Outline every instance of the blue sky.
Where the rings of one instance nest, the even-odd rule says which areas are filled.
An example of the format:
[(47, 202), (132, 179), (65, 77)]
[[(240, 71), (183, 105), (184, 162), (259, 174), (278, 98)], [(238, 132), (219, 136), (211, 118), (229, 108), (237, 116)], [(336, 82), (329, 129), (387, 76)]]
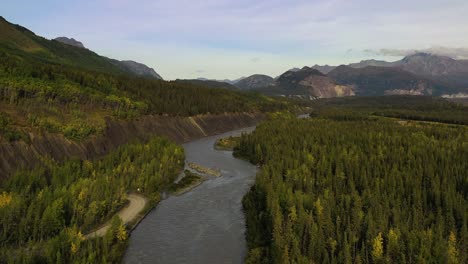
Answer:
[(84, 0), (76, 1), (40, 0), (0, 0), (0, 14), (11, 22), (20, 24), (47, 38), (62, 36), (73, 37), (83, 42), (90, 49), (102, 55), (118, 59), (133, 59), (151, 66), (166, 79), (203, 77), (221, 79), (228, 78), (232, 79), (257, 73), (275, 76), (290, 68), (318, 64), (342, 64), (370, 58), (396, 60), (415, 50), (431, 51), (459, 58), (468, 58), (468, 1), (464, 0), (311, 0), (267, 1), (243, 0), (174, 0), (170, 1), (146, 0)]

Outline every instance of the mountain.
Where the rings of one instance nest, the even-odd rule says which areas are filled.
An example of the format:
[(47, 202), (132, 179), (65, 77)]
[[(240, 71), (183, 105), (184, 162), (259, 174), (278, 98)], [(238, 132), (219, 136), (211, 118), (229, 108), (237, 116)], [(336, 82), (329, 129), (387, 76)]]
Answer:
[(354, 63), (348, 64), (349, 67), (356, 68), (364, 68), (369, 66), (382, 67), (396, 67), (398, 66), (398, 62), (389, 62), (380, 60), (376, 60), (373, 59), (369, 60), (363, 60), (358, 63)]
[(300, 68), (295, 67), (290, 69), (287, 71), (296, 72), (297, 72), (301, 70), (301, 68)]
[(369, 66), (362, 68), (355, 68), (343, 65), (336, 68), (327, 75), (340, 85), (350, 85), (355, 87), (356, 95), (370, 96), (371, 95), (440, 95), (456, 91), (453, 86), (432, 80), (412, 73), (396, 67), (385, 67)]
[(461, 73), (468, 74), (468, 61), (460, 60), (456, 60), (449, 57), (429, 54), (427, 53), (418, 53), (413, 55), (407, 56), (400, 61), (395, 62), (396, 66), (413, 73), (425, 76), (448, 76)]
[(350, 96), (354, 95), (353, 86), (339, 85), (333, 80), (324, 74), (317, 70), (309, 67), (304, 67), (297, 71), (288, 71), (278, 77), (273, 86), (266, 88), (256, 89), (259, 91), (269, 94), (292, 96), (298, 96), (312, 98), (324, 98), (346, 96)]
[(156, 78), (161, 77), (153, 70), (142, 64), (134, 62), (121, 62), (101, 56), (90, 50), (86, 49), (82, 43), (72, 38), (61, 37), (53, 40), (49, 40), (37, 35), (28, 29), (18, 25), (12, 24), (0, 16), (0, 52), (5, 52), (9, 54), (13, 54), (27, 61), (40, 61), (48, 63), (81, 68), (83, 69), (114, 74), (126, 74)]
[(322, 65), (324, 66), (318, 65), (317, 64), (311, 67), (311, 68), (315, 69), (319, 71), (324, 74), (327, 74), (331, 71), (336, 68), (336, 66)]
[[(459, 87), (460, 88), (468, 88), (468, 60), (457, 60), (449, 57), (425, 53), (414, 53), (416, 54), (409, 55), (398, 61), (390, 62), (379, 60), (364, 60), (358, 63), (353, 63), (346, 65), (352, 68), (363, 68), (371, 66), (380, 67), (394, 67), (399, 68), (411, 73), (424, 77), (438, 81), (442, 81)], [(326, 66), (315, 65), (314, 68), (326, 74), (337, 67), (332, 66), (324, 65)]]
[(106, 130), (106, 125), (110, 119), (117, 120), (127, 120), (148, 115), (185, 116), (211, 113), (212, 114), (243, 111), (256, 112), (276, 107), (283, 108), (287, 103), (282, 100), (277, 101), (257, 94), (240, 93), (237, 88), (229, 84), (222, 84), (226, 89), (210, 89), (215, 85), (205, 82), (194, 85), (193, 82), (170, 82), (153, 78), (141, 78), (142, 75), (158, 76), (153, 70), (141, 64), (131, 61), (118, 61), (103, 57), (87, 49), (77, 47), (54, 40), (48, 40), (36, 35), (26, 28), (12, 24), (0, 17), (0, 144), (4, 142), (27, 140), (32, 133), (45, 131), (63, 136), (71, 140), (81, 140), (89, 137), (102, 135)]
[(200, 79), (177, 79), (176, 82), (183, 83), (187, 83), (194, 84), (194, 85), (207, 87), (214, 88), (221, 88), (234, 90), (238, 90), (239, 89), (235, 86), (229, 83), (220, 81), (204, 79), (202, 78), (198, 78)]
[(114, 62), (121, 68), (127, 72), (133, 73), (134, 75), (158, 79), (163, 79), (154, 69), (149, 67), (144, 64), (129, 60), (122, 61), (112, 60)]
[[(113, 59), (109, 59), (112, 63), (122, 70), (128, 73), (138, 76), (159, 79), (164, 79), (153, 69), (144, 64), (130, 60), (121, 61)], [(80, 48), (85, 48), (82, 42), (78, 41), (73, 38), (62, 37), (58, 37), (53, 40), (69, 45)]]
[(13, 54), (27, 61), (35, 61), (39, 60), (48, 63), (57, 64), (66, 66), (77, 67), (84, 69), (109, 73), (126, 73), (123, 70), (114, 64), (107, 58), (101, 56), (87, 49), (80, 48), (57, 41), (52, 41), (36, 35), (31, 31), (21, 26), (12, 24), (7, 21), (2, 17), (0, 17), (0, 50), (9, 54)]
[(212, 81), (226, 83), (233, 85), (234, 84), (247, 77), (241, 77), (237, 79), (233, 80), (227, 79), (220, 80), (216, 79), (210, 79), (201, 77), (196, 79), (190, 79), (193, 80), (208, 81)]
[(256, 74), (243, 79), (233, 84), (237, 87), (241, 89), (248, 90), (267, 87), (272, 86), (275, 84), (275, 80), (271, 77), (266, 75)]
[(58, 37), (52, 40), (58, 41), (62, 43), (66, 44), (80, 48), (85, 48), (85, 47), (82, 42), (78, 41), (73, 38), (62, 37)]
[[(109, 59), (112, 63), (124, 71), (138, 76), (153, 78), (158, 79), (164, 79), (153, 69), (144, 64), (135, 61), (129, 60), (120, 61), (112, 59)], [(76, 47), (85, 49), (83, 43), (73, 38), (62, 37), (58, 37), (53, 40), (69, 45)]]
[(413, 55), (407, 56), (401, 60), (396, 62), (396, 66), (412, 73), (453, 84), (461, 88), (468, 88), (468, 60), (457, 60), (449, 57), (436, 55), (425, 53), (418, 53)]

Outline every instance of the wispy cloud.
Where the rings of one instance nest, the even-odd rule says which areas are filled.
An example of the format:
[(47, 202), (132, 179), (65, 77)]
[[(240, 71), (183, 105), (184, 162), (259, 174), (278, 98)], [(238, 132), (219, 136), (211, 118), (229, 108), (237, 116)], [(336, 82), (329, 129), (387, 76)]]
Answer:
[(256, 63), (262, 60), (260, 59), (262, 58), (256, 57), (254, 57), (250, 59), (251, 62)]
[(405, 56), (410, 55), (421, 52), (426, 53), (450, 57), (456, 59), (468, 59), (468, 48), (455, 48), (439, 46), (423, 49), (381, 49), (375, 50), (369, 49), (363, 50), (367, 53), (376, 55), (391, 56)]

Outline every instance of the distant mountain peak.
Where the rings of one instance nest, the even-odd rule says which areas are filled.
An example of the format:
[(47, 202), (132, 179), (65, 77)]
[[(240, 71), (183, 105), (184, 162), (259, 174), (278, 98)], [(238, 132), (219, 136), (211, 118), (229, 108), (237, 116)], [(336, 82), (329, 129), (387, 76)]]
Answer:
[(301, 70), (296, 73), (299, 73), (311, 75), (315, 75), (324, 76), (324, 74), (320, 71), (316, 69), (306, 66), (304, 66)]
[(73, 38), (63, 37), (58, 37), (53, 40), (55, 40), (62, 43), (73, 46), (80, 48), (85, 48), (85, 47), (82, 42), (79, 41)]
[(159, 79), (163, 79), (153, 68), (149, 67), (146, 65), (135, 61), (129, 60), (125, 60), (123, 61), (119, 61), (120, 66), (124, 68), (126, 70), (135, 74), (136, 75), (145, 77), (149, 77)]
[(239, 81), (234, 84), (237, 87), (241, 89), (249, 90), (253, 89), (269, 87), (274, 85), (274, 79), (271, 77), (266, 75), (260, 74), (254, 74)]

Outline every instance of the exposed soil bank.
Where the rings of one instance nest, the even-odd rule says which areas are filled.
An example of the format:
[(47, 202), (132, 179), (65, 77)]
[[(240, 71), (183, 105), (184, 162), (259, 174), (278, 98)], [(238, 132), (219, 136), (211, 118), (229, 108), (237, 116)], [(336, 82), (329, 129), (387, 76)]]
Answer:
[(32, 168), (40, 163), (41, 157), (48, 156), (56, 160), (61, 161), (75, 157), (81, 159), (92, 159), (103, 155), (130, 141), (137, 139), (146, 140), (155, 135), (165, 136), (179, 143), (183, 143), (207, 136), (214, 135), (241, 128), (255, 125), (266, 116), (261, 113), (227, 113), (215, 115), (202, 115), (190, 117), (146, 116), (130, 121), (108, 121), (104, 135), (88, 139), (81, 142), (72, 141), (59, 134), (52, 134), (44, 132), (30, 135), (30, 144), (22, 141), (0, 144), (0, 179), (5, 178), (19, 168)]

